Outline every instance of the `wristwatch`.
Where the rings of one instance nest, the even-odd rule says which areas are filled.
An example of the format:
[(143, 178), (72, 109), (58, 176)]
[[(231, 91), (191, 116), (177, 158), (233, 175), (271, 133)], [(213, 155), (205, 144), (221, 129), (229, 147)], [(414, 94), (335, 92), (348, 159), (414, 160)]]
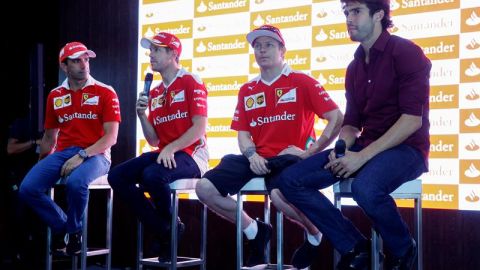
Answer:
[(89, 157), (88, 156), (87, 152), (83, 149), (81, 149), (80, 151), (79, 149), (78, 155), (84, 160), (85, 160)]

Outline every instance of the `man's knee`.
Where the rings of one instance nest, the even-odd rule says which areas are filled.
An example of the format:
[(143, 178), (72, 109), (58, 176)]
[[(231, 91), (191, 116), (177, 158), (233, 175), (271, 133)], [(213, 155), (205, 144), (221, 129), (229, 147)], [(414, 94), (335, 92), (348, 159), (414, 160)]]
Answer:
[(67, 180), (65, 184), (66, 191), (69, 195), (67, 196), (72, 196), (69, 194), (84, 194), (88, 193), (88, 183), (85, 182), (85, 179), (82, 179), (70, 176)]
[(25, 201), (29, 198), (35, 195), (41, 193), (30, 185), (26, 184), (25, 181), (20, 185), (19, 190), (19, 198), (24, 201)]
[(282, 198), (283, 197), (280, 190), (278, 189), (273, 189), (270, 194), (270, 197), (271, 201), (276, 208), (279, 209), (281, 208), (284, 202)]
[(366, 184), (359, 181), (354, 180), (351, 185), (352, 197), (359, 205), (365, 208), (374, 207), (376, 203), (375, 200), (380, 193), (380, 191), (376, 190), (370, 186), (366, 185)]
[(159, 174), (156, 168), (147, 168), (143, 170), (142, 177), (142, 185), (146, 187), (147, 189), (154, 188), (152, 189), (157, 188), (160, 186), (165, 186), (170, 184), (170, 179), (169, 175)]
[(290, 174), (288, 168), (284, 170), (276, 181), (277, 181), (278, 191), (278, 193), (280, 193), (286, 197), (287, 197), (292, 190), (296, 190), (296, 183), (294, 183), (294, 178), (290, 176)]
[(119, 170), (115, 169), (110, 170), (107, 177), (108, 182), (111, 187), (115, 189), (119, 184), (121, 178), (120, 175)]
[(195, 189), (198, 198), (203, 202), (207, 204), (209, 203), (211, 197), (215, 195), (219, 195), (218, 191), (215, 187), (208, 179), (204, 178), (201, 178), (197, 183)]

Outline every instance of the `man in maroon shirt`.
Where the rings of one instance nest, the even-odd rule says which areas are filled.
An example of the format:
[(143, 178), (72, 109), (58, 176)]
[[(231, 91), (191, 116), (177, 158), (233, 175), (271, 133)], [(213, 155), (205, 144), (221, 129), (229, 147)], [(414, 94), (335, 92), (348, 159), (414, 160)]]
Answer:
[(411, 269), (417, 254), (416, 244), (399, 214), (395, 202), (388, 194), (404, 183), (416, 178), (426, 171), (429, 148), (429, 73), (432, 65), (420, 48), (408, 40), (389, 34), (386, 29), (391, 26), (389, 0), (341, 0), (347, 21), (348, 32), (352, 40), (361, 42), (346, 72), (346, 94), (347, 102), (345, 118), (339, 137), (346, 143), (347, 151), (341, 157), (331, 150), (327, 150), (284, 170), (279, 179), (280, 189), (288, 201), (302, 211), (312, 222), (332, 243), (342, 256), (336, 269), (369, 269), (369, 241), (330, 202), (327, 198), (317, 191), (344, 178), (354, 177), (352, 188), (353, 197), (372, 221), (393, 256), (389, 269)]

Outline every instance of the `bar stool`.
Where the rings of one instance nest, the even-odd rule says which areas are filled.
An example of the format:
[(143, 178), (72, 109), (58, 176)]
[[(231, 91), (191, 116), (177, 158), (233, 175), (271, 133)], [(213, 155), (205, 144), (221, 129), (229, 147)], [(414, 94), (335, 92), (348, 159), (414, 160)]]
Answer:
[(178, 203), (178, 194), (183, 193), (190, 193), (195, 194), (195, 188), (196, 184), (199, 179), (193, 178), (191, 179), (180, 179), (170, 183), (171, 194), (172, 198), (172, 208), (173, 210), (171, 224), (171, 258), (170, 262), (159, 262), (158, 257), (146, 258), (143, 257), (143, 236), (144, 232), (142, 223), (138, 220), (137, 239), (137, 258), (136, 269), (139, 270), (143, 269), (143, 265), (169, 268), (169, 269), (174, 270), (178, 268), (199, 265), (202, 270), (206, 270), (206, 245), (207, 223), (207, 207), (202, 203), (201, 224), (201, 230), (200, 253), (198, 258), (177, 256), (177, 250), (178, 246), (177, 235)]
[[(108, 185), (107, 174), (94, 180), (88, 187), (89, 190), (107, 190), (106, 217), (106, 232), (105, 247), (95, 248), (88, 247), (87, 243), (88, 237), (88, 203), (82, 221), (83, 226), (82, 233), (82, 245), (80, 255), (81, 266), (80, 269), (85, 270), (87, 267), (87, 257), (102, 255), (106, 255), (106, 259), (105, 262), (107, 270), (111, 270), (111, 245), (112, 223), (113, 199), (113, 192), (109, 184)], [(47, 270), (52, 270), (52, 256), (50, 252), (51, 238), (51, 231), (49, 227), (47, 229), (46, 266)], [(78, 264), (78, 256), (72, 256), (72, 270), (77, 270)], [(53, 201), (54, 197), (54, 187), (52, 187), (48, 193)], [(63, 178), (59, 182), (57, 185), (62, 185)]]
[[(423, 270), (422, 241), (422, 209), (421, 205), (422, 187), (421, 179), (414, 179), (403, 184), (390, 194), (395, 199), (414, 199), (414, 238), (417, 243), (418, 252), (417, 261), (417, 270)], [(334, 184), (333, 188), (334, 196), (334, 205), (341, 211), (341, 198), (352, 198), (351, 185), (354, 180), (355, 179), (352, 178), (340, 181)], [(372, 242), (371, 247), (372, 261), (371, 269), (376, 270), (383, 269), (380, 253), (382, 249), (382, 240), (373, 227), (372, 230)], [(335, 249), (334, 256), (334, 267), (339, 262), (340, 255)]]
[[(270, 201), (264, 178), (262, 177), (252, 178), (252, 179), (244, 185), (237, 195), (236, 222), (236, 241), (237, 245), (236, 250), (237, 263), (236, 270), (247, 269), (251, 269), (243, 266), (243, 241), (242, 222), (241, 215), (243, 211), (243, 202), (242, 195), (252, 194), (253, 195), (264, 195), (264, 220), (268, 225), (270, 222)], [(276, 214), (277, 232), (277, 264), (270, 264), (270, 242), (267, 246), (267, 256), (266, 260), (268, 264), (266, 269), (292, 269), (292, 265), (283, 265), (283, 213), (278, 210)]]

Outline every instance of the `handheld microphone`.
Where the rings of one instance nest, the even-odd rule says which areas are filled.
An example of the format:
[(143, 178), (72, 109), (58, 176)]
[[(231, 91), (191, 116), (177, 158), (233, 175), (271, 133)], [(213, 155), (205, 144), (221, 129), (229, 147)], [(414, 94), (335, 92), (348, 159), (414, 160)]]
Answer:
[(339, 158), (345, 156), (346, 146), (346, 144), (344, 140), (343, 139), (339, 139), (335, 144), (334, 150), (335, 152), (336, 158)]
[(153, 79), (153, 75), (152, 73), (148, 73), (145, 75), (144, 84), (143, 95), (146, 95), (148, 98), (150, 89)]

